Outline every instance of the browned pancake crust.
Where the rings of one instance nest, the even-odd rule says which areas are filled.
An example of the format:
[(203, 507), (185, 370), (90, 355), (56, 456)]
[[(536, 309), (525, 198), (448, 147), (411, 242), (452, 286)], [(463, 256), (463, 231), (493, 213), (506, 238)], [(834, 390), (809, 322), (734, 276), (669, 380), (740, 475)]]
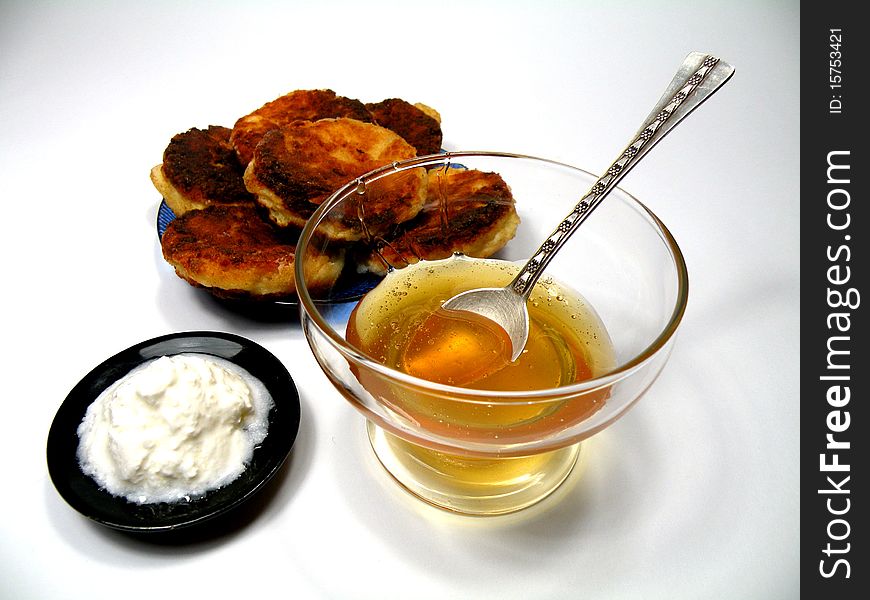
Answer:
[(456, 251), (477, 258), (486, 258), (498, 251), (515, 235), (519, 220), (510, 188), (498, 174), (479, 171), (450, 168), (429, 171), (427, 200), (423, 209), (415, 219), (400, 226), (391, 234), (379, 240), (378, 248), (359, 261), (361, 269), (384, 274), (389, 266), (402, 267), (422, 259), (431, 260), (446, 258)]
[[(269, 210), (271, 219), (280, 226), (303, 226), (317, 208), (330, 194), (355, 178), (384, 165), (414, 157), (417, 151), (393, 131), (373, 124), (345, 118), (312, 121), (297, 121), (279, 129), (268, 132), (255, 150), (254, 158), (245, 171), (245, 182), (248, 189), (257, 194), (259, 202)], [(349, 203), (344, 203), (348, 209), (345, 213), (334, 212), (322, 229), (324, 234), (334, 239), (353, 241), (363, 238), (366, 233), (360, 221), (361, 215), (370, 233), (379, 233), (400, 222), (410, 219), (419, 212), (426, 194), (424, 169), (414, 169), (404, 176), (395, 178), (389, 190), (375, 187), (365, 195), (365, 210), (363, 214)]]
[(206, 130), (195, 128), (173, 136), (163, 154), (163, 163), (152, 170), (151, 179), (177, 216), (189, 210), (200, 208), (213, 204), (235, 204), (240, 203), (252, 205), (256, 198), (245, 188), (243, 178), (244, 169), (237, 157), (229, 141), (231, 130), (220, 126), (209, 126)]
[(336, 95), (333, 90), (299, 90), (289, 93), (270, 102), (253, 112), (239, 119), (232, 129), (231, 142), (242, 164), (246, 165), (252, 160), (256, 146), (267, 132), (298, 120), (312, 121), (327, 118), (345, 117), (372, 123), (373, 117), (361, 101)]
[(416, 106), (396, 97), (376, 103), (369, 103), (365, 105), (374, 117), (376, 123), (394, 131), (414, 147), (419, 155), (438, 153), (441, 149), (443, 137), (440, 122)]
[[(174, 267), (178, 275), (193, 285), (206, 288), (217, 296), (231, 298), (279, 299), (292, 296), (296, 290), (294, 273), (295, 245), (262, 217), (255, 206), (223, 206), (213, 205), (201, 210), (190, 211), (172, 221), (167, 227), (161, 241), (164, 258)], [(343, 256), (329, 257), (312, 252), (312, 272), (316, 274), (309, 286), (315, 289), (330, 286), (335, 282), (343, 266)]]

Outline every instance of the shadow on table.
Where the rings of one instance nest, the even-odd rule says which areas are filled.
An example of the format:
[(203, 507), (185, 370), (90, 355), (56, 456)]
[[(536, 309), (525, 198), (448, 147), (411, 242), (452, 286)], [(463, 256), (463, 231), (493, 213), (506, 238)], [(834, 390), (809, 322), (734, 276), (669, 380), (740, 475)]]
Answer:
[(648, 468), (656, 469), (642, 423), (627, 436), (606, 431), (584, 443), (579, 463), (564, 484), (550, 496), (534, 506), (512, 514), (492, 517), (475, 517), (459, 515), (433, 507), (416, 498), (397, 484), (378, 462), (369, 445), (362, 416), (347, 410), (333, 429), (349, 440), (342, 448), (346, 455), (334, 462), (339, 480), (356, 482), (353, 486), (342, 486), (348, 509), (357, 513), (357, 521), (374, 535), (402, 552), (402, 557), (424, 569), (435, 563), (450, 574), (451, 579), (477, 585), (485, 574), (480, 572), (481, 556), (497, 571), (506, 568), (551, 570), (568, 556), (576, 555), (572, 548), (604, 535), (629, 537), (632, 525), (637, 519), (637, 495), (642, 493), (639, 473)]

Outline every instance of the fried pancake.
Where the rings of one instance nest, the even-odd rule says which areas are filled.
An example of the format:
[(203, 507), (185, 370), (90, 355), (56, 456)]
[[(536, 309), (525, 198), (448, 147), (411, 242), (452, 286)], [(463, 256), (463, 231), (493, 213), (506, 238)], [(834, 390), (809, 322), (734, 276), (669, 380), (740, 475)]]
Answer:
[[(194, 286), (206, 288), (216, 296), (224, 298), (267, 299), (278, 300), (292, 296), (296, 290), (294, 271), (295, 245), (262, 216), (258, 207), (241, 205), (229, 206), (212, 205), (204, 209), (189, 211), (169, 224), (161, 240), (163, 256), (175, 269), (179, 276)], [(312, 249), (309, 287), (315, 290), (327, 288), (335, 283), (344, 265), (343, 255), (326, 256)]]
[(440, 125), (441, 121), (441, 117), (439, 112), (433, 108), (423, 103), (418, 102), (413, 105), (437, 121)]
[(151, 180), (175, 215), (179, 216), (190, 210), (203, 208), (212, 204), (242, 204), (255, 205), (255, 196), (246, 190), (243, 181), (244, 168), (239, 162), (229, 141), (231, 130), (221, 126), (210, 126), (205, 130), (194, 128), (173, 136), (163, 154), (163, 163), (154, 167), (150, 174)]
[(376, 247), (358, 260), (358, 270), (384, 274), (390, 266), (400, 268), (421, 260), (433, 260), (445, 258), (456, 252), (478, 258), (487, 258), (502, 248), (515, 234), (520, 220), (516, 212), (514, 199), (509, 187), (498, 174), (479, 171), (450, 168), (429, 171), (427, 202), (416, 218), (400, 226), (391, 234), (379, 240)]
[(417, 150), (418, 155), (433, 154), (439, 152), (442, 144), (442, 133), (440, 121), (419, 107), (397, 98), (392, 98), (376, 103), (369, 103), (365, 105), (374, 118), (376, 123), (397, 133)]
[(246, 165), (252, 160), (256, 146), (267, 132), (298, 120), (313, 121), (325, 118), (345, 117), (372, 123), (373, 117), (361, 101), (336, 95), (333, 90), (298, 90), (277, 98), (251, 113), (237, 120), (232, 131), (231, 142), (242, 164)]
[[(248, 190), (256, 194), (259, 202), (268, 209), (270, 217), (278, 226), (303, 226), (320, 204), (332, 193), (355, 178), (384, 165), (416, 156), (416, 150), (395, 132), (377, 125), (346, 118), (299, 121), (267, 133), (255, 150), (254, 157), (245, 172), (244, 180)], [(420, 211), (426, 196), (425, 169), (408, 170), (404, 176), (393, 178), (389, 187), (374, 185), (367, 189), (362, 206), (352, 202), (344, 202), (345, 211), (333, 210), (321, 228), (324, 234), (334, 240), (355, 241), (367, 235), (379, 235), (398, 223), (411, 219)]]

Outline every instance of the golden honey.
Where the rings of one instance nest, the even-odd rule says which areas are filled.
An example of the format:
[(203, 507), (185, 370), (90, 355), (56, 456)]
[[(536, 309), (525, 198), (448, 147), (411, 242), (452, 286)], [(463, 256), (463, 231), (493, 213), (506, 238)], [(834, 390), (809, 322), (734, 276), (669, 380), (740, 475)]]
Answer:
[[(529, 340), (516, 362), (509, 362), (510, 345), (505, 332), (481, 317), (439, 316), (448, 311), (438, 311), (445, 300), (460, 292), (477, 287), (498, 287), (510, 282), (519, 269), (515, 264), (502, 261), (474, 259), (458, 255), (445, 260), (425, 261), (391, 272), (380, 285), (365, 296), (351, 314), (347, 329), (347, 340), (378, 362), (423, 379), (470, 389), (494, 391), (492, 402), (446, 402), (447, 406), (436, 406), (430, 398), (415, 398), (411, 391), (393, 393), (404, 410), (425, 421), (437, 416), (444, 423), (446, 416), (454, 427), (491, 428), (495, 429), (514, 426), (553, 412), (554, 406), (546, 402), (534, 403), (499, 402), (499, 391), (545, 390), (568, 385), (601, 375), (612, 369), (615, 359), (609, 336), (595, 311), (582, 296), (550, 279), (542, 279), (535, 288), (528, 305), (530, 318)], [(588, 415), (601, 406), (573, 406), (569, 416)], [(591, 403), (602, 398), (591, 395), (586, 399)]]
[[(549, 278), (539, 281), (529, 301), (530, 330), (527, 345), (515, 363), (510, 361), (510, 343), (505, 332), (484, 318), (439, 309), (444, 301), (462, 291), (480, 287), (499, 287), (509, 284), (520, 268), (506, 261), (475, 259), (459, 255), (439, 261), (423, 261), (389, 273), (382, 283), (362, 299), (349, 317), (346, 340), (377, 362), (425, 380), (456, 387), (450, 392), (420, 384), (393, 381), (367, 369), (356, 374), (365, 388), (395, 413), (438, 440), (427, 448), (384, 431), (374, 443), (380, 455), (390, 452), (392, 464), (386, 466), (395, 476), (397, 469), (406, 473), (403, 483), (418, 482), (423, 488), (449, 490), (440, 505), (448, 505), (453, 497), (500, 497), (533, 487), (550, 476), (565, 476), (577, 454), (576, 448), (548, 450), (534, 455), (511, 450), (559, 432), (596, 413), (608, 399), (607, 389), (575, 394), (567, 400), (563, 394), (544, 394), (533, 402), (509, 397), (500, 392), (551, 390), (605, 374), (614, 367), (615, 359), (611, 341), (597, 313), (581, 295)], [(563, 465), (558, 473), (552, 469), (554, 461)], [(462, 389), (479, 391), (465, 394)]]

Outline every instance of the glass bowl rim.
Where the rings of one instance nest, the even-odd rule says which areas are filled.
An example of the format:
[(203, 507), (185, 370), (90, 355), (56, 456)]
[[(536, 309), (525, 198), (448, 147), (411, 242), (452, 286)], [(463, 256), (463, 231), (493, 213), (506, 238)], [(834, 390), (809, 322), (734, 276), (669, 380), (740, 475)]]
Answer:
[[(649, 220), (665, 243), (676, 268), (678, 293), (674, 308), (666, 325), (649, 345), (630, 359), (604, 375), (566, 386), (526, 391), (513, 390), (508, 391), (465, 388), (437, 383), (410, 375), (377, 362), (346, 342), (322, 317), (317, 302), (310, 295), (305, 284), (304, 271), (301, 260), (296, 260), (294, 266), (301, 318), (309, 317), (313, 324), (346, 359), (396, 382), (449, 396), (453, 401), (476, 404), (490, 404), (495, 395), (502, 404), (528, 404), (535, 401), (553, 402), (554, 398), (588, 393), (612, 385), (636, 372), (665, 348), (675, 333), (685, 313), (688, 299), (688, 273), (683, 254), (672, 234), (661, 220), (648, 207), (618, 185), (617, 190), (641, 209), (641, 213)], [(396, 172), (438, 163), (448, 166), (454, 158), (490, 157), (527, 160), (567, 169), (596, 180), (600, 177), (586, 170), (559, 161), (522, 154), (496, 151), (448, 151), (394, 162), (375, 169), (352, 180), (334, 192), (319, 206), (308, 220), (300, 234), (296, 250), (297, 259), (305, 254), (312, 232), (320, 223), (329, 210), (363, 185), (380, 179)], [(306, 339), (312, 344), (306, 332)]]

